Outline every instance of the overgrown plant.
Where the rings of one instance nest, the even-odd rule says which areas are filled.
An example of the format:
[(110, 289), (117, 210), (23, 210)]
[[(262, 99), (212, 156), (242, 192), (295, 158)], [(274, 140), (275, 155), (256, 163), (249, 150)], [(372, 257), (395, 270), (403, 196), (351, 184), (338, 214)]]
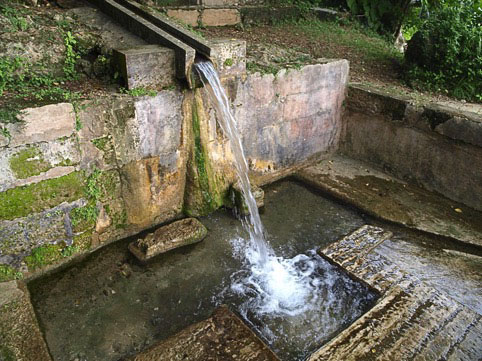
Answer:
[(462, 1), (449, 6), (441, 6), (432, 11), (430, 15), (410, 41), (405, 55), (406, 65), (406, 78), (409, 84), (415, 87), (435, 91), (442, 91), (454, 97), (469, 100), (482, 101), (482, 11), (479, 1), (469, 0), (471, 1)]
[(347, 0), (347, 4), (352, 14), (357, 16), (361, 16), (370, 28), (382, 34), (387, 34), (393, 36), (397, 36), (402, 24), (404, 17), (407, 13), (410, 7), (411, 0), (380, 0), (376, 1), (370, 0)]

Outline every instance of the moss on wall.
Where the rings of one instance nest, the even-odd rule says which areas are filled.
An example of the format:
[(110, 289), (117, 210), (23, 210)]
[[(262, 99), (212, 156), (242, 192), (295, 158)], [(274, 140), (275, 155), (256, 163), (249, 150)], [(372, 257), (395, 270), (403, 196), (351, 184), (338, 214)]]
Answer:
[(29, 214), (39, 212), (54, 207), (63, 202), (70, 202), (78, 199), (82, 197), (83, 193), (84, 178), (80, 172), (74, 172), (67, 175), (57, 178), (45, 180), (38, 183), (11, 189), (4, 192), (0, 192), (0, 220), (11, 220), (16, 218), (28, 216)]
[(16, 154), (10, 158), (10, 168), (16, 177), (20, 179), (24, 179), (33, 176), (38, 175), (46, 171), (51, 168), (51, 165), (42, 158), (40, 150), (36, 147), (29, 147), (25, 149), (20, 151)]

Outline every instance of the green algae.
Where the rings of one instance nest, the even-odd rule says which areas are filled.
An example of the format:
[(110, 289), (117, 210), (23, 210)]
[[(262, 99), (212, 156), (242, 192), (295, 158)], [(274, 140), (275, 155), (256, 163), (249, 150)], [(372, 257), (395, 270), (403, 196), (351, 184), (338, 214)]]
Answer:
[(42, 158), (40, 150), (36, 147), (29, 147), (20, 151), (10, 158), (10, 168), (16, 177), (20, 179), (24, 179), (33, 176), (38, 175), (50, 169), (51, 165)]
[(63, 202), (70, 202), (78, 199), (82, 197), (83, 193), (84, 178), (80, 172), (74, 172), (67, 175), (57, 178), (45, 180), (38, 183), (15, 188), (0, 193), (0, 220), (10, 220), (21, 217), (25, 217), (32, 213), (35, 213), (52, 208)]
[(25, 257), (24, 260), (27, 265), (28, 269), (32, 271), (53, 263), (63, 257), (62, 253), (63, 247), (59, 244), (46, 244), (48, 245), (43, 245), (32, 250), (31, 254)]

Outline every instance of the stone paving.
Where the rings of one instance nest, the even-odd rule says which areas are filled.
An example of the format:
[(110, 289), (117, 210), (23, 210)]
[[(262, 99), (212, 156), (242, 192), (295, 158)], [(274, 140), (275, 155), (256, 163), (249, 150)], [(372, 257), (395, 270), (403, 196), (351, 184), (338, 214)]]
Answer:
[(369, 226), (363, 226), (352, 234), (322, 250), (320, 253), (381, 293), (381, 298), (373, 308), (335, 338), (311, 356), (309, 361), (329, 360), (480, 360), (482, 356), (482, 316), (423, 283), (413, 276), (399, 268), (377, 251), (377, 247), (392, 235), (380, 228)]
[(297, 178), (343, 201), (348, 203), (377, 218), (426, 232), (452, 238), (465, 243), (482, 246), (482, 213), (462, 204), (408, 183), (404, 182), (377, 170), (366, 163), (337, 155), (300, 170), (295, 174)]

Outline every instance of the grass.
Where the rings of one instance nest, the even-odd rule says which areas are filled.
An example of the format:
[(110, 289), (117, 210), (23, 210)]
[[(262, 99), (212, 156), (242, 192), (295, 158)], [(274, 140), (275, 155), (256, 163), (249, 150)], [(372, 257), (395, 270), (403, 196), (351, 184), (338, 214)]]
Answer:
[[(367, 60), (372, 61), (383, 61), (389, 58), (397, 58), (401, 60), (403, 56), (395, 48), (389, 41), (376, 33), (354, 22), (350, 22), (346, 21), (336, 22), (313, 20), (301, 20), (296, 23), (291, 24), (293, 31), (302, 33), (315, 41), (322, 40), (330, 43), (348, 47), (354, 50)], [(327, 54), (330, 56), (338, 56), (338, 54)], [(286, 24), (277, 26), (286, 26)]]
[(4, 282), (12, 280), (22, 279), (24, 277), (23, 276), (22, 272), (18, 271), (13, 268), (9, 266), (4, 264), (0, 264), (0, 282)]

